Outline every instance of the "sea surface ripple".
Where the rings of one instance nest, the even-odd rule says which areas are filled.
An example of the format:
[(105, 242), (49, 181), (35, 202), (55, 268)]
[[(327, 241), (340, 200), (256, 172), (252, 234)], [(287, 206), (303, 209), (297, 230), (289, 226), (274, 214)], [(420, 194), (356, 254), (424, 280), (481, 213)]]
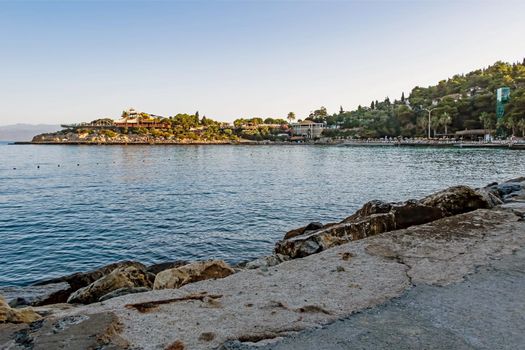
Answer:
[(0, 146), (0, 286), (25, 285), (44, 279), (86, 270), (123, 259), (133, 259), (147, 264), (171, 260), (194, 260), (216, 258), (234, 263), (270, 254), (275, 243), (286, 231), (313, 221), (331, 222), (341, 220), (372, 199), (396, 201), (419, 197), (451, 185), (464, 184), (476, 186), (525, 174), (525, 152), (508, 150), (310, 146), (98, 146), (8, 145), (3, 142)]

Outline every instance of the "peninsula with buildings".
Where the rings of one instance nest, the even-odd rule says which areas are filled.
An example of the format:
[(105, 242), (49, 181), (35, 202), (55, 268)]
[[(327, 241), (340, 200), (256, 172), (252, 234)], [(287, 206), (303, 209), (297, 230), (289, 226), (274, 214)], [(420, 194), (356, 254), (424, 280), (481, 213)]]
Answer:
[(285, 116), (264, 118), (258, 117), (235, 119), (233, 123), (219, 122), (200, 114), (177, 114), (173, 116), (161, 116), (129, 108), (116, 118), (104, 118), (77, 124), (64, 124), (61, 131), (36, 135), (30, 143), (37, 144), (196, 144), (297, 143), (350, 143), (373, 142), (385, 144), (437, 144), (441, 145), (462, 144), (466, 142), (482, 144), (525, 144), (525, 61), (518, 63), (497, 62), (488, 67), (452, 77), (427, 88), (415, 86), (407, 97), (402, 92), (399, 99), (392, 100), (388, 97), (381, 101), (372, 101), (369, 106), (358, 106), (355, 110), (347, 111), (341, 106), (337, 112), (330, 114), (325, 107), (321, 107), (301, 118), (290, 112)]
[(231, 123), (215, 121), (205, 116), (200, 117), (198, 111), (194, 114), (182, 114), (166, 117), (138, 111), (132, 108), (123, 111), (120, 119), (103, 118), (84, 123), (60, 125), (63, 129), (57, 132), (41, 134), (34, 137), (31, 143), (42, 144), (54, 143), (65, 144), (229, 144), (265, 142), (302, 142), (320, 140), (323, 136), (324, 130), (328, 129), (326, 122), (317, 122), (307, 119), (294, 122), (294, 114), (290, 113), (287, 120), (277, 118), (263, 118), (238, 119)]

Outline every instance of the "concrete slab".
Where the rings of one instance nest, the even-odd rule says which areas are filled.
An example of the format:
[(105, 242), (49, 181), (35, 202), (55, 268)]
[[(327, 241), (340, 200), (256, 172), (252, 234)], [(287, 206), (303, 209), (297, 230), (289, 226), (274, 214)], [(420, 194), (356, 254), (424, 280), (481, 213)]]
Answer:
[(318, 329), (307, 331), (282, 339), (275, 343), (262, 346), (243, 344), (237, 341), (225, 345), (222, 350), (285, 350), (395, 349), (524, 349), (525, 342), (525, 250), (521, 250), (515, 254), (493, 261), (490, 265), (479, 268), (476, 273), (467, 277), (465, 282), (442, 287), (438, 286), (420, 285), (408, 291), (401, 297), (374, 308), (368, 309), (347, 318)]

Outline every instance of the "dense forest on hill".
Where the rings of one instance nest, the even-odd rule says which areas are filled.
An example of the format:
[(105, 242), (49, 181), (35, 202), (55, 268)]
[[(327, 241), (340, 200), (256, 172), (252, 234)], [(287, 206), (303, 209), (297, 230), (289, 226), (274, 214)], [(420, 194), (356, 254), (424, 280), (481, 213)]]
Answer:
[[(426, 135), (428, 124), (428, 113), (425, 109), (432, 109), (431, 122), (432, 135), (438, 137), (460, 130), (484, 128), (494, 130), (498, 128), (503, 134), (525, 136), (525, 61), (513, 64), (498, 62), (486, 68), (473, 71), (466, 74), (456, 75), (433, 86), (413, 88), (408, 97), (403, 94), (399, 98), (392, 101), (387, 97), (382, 101), (372, 101), (369, 106), (360, 106), (354, 111), (344, 111), (342, 107), (338, 113), (329, 115), (324, 107), (312, 112), (307, 119), (325, 122), (329, 125), (338, 125), (341, 129), (331, 129), (324, 132), (328, 136), (391, 137), (413, 137)], [(496, 89), (505, 86), (511, 89), (510, 102), (506, 105), (504, 118), (497, 120), (496, 114)]]

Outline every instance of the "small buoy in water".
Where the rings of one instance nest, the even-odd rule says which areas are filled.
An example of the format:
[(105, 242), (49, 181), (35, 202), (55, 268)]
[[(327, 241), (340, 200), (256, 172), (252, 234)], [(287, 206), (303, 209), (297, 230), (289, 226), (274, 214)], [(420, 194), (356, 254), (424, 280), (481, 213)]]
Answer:
[(58, 167), (60, 167), (60, 164), (58, 164)]
[(37, 166), (38, 170), (40, 167), (38, 164)]
[(13, 170), (16, 170), (16, 167), (14, 167)]
[(78, 162), (77, 165), (78, 166), (79, 166)]

